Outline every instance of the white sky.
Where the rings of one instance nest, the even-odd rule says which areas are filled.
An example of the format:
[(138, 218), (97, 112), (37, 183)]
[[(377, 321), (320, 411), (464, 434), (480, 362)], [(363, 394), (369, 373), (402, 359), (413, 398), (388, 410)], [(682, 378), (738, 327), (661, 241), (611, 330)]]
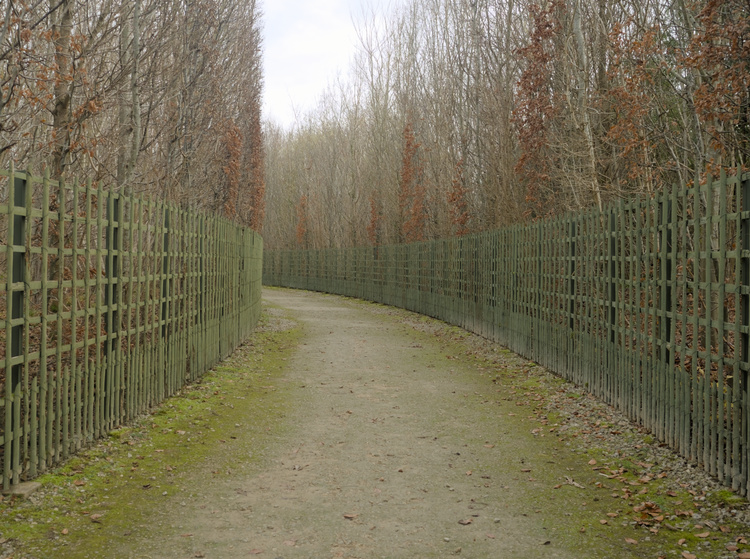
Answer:
[(357, 40), (354, 21), (362, 17), (364, 7), (375, 6), (378, 11), (385, 11), (388, 6), (397, 3), (389, 0), (263, 0), (264, 46), (264, 68), (265, 86), (263, 112), (264, 118), (274, 121), (289, 129), (295, 121), (295, 111), (300, 118), (315, 107), (327, 84), (334, 80), (338, 74), (345, 76), (356, 48)]

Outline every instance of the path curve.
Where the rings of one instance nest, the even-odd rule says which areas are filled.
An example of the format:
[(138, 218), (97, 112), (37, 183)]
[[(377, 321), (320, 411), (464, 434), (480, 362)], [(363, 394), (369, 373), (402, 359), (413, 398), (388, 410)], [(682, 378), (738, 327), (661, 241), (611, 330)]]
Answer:
[(597, 473), (583, 480), (582, 458), (550, 433), (545, 437), (529, 403), (507, 396), (512, 387), (493, 383), (495, 373), (463, 354), (465, 347), (398, 321), (402, 311), (328, 295), (267, 288), (263, 299), (302, 325), (304, 332), (281, 380), (289, 386), (296, 406), (284, 419), (286, 431), (265, 450), (262, 470), (234, 472), (230, 480), (190, 488), (194, 498), (175, 511), (163, 511), (171, 520), (158, 541), (136, 542), (128, 557), (169, 559), (257, 557), (278, 559), (467, 557), (474, 558), (566, 558), (639, 557), (619, 533), (613, 541), (582, 526), (598, 526), (598, 521), (587, 508), (596, 498)]
[[(286, 378), (303, 393), (293, 418), (293, 435), (278, 445), (267, 469), (243, 481), (240, 492), (234, 480), (225, 510), (185, 523), (182, 528), (193, 535), (190, 545), (206, 557), (243, 557), (255, 554), (268, 557), (420, 558), (459, 555), (466, 557), (551, 557), (580, 559), (587, 555), (571, 547), (571, 534), (561, 535), (549, 515), (536, 514), (526, 492), (533, 491), (530, 472), (539, 464), (525, 463), (524, 456), (538, 456), (531, 429), (513, 431), (517, 426), (504, 424), (499, 410), (475, 405), (477, 387), (464, 381), (477, 372), (459, 359), (452, 359), (438, 343), (397, 322), (386, 313), (336, 297), (299, 291), (265, 290), (264, 299), (287, 310), (305, 326), (303, 340), (288, 367)], [(173, 556), (185, 557), (187, 542)], [(545, 468), (555, 461), (550, 456)]]

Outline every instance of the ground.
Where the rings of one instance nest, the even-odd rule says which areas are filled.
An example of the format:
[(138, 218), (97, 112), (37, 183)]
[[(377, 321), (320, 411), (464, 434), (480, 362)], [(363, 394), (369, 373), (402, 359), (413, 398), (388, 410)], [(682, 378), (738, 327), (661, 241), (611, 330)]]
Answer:
[(116, 431), (78, 458), (42, 478), (43, 488), (28, 501), (7, 498), (0, 505), (0, 541), (5, 547), (3, 558), (229, 558), (254, 556), (276, 558), (424, 558), (431, 557), (512, 558), (745, 557), (749, 532), (746, 503), (676, 456), (611, 409), (530, 362), (465, 331), (408, 312), (339, 297), (291, 290), (265, 289), (265, 313), (257, 333), (226, 362), (135, 425)]

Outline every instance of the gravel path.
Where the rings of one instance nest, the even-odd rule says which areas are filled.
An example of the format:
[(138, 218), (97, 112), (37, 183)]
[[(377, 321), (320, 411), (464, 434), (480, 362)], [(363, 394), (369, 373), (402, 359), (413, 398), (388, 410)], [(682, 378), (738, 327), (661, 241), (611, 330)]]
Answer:
[[(417, 558), (440, 557), (502, 558), (597, 558), (658, 557), (737, 558), (744, 548), (745, 503), (711, 500), (720, 487), (641, 433), (613, 411), (505, 349), (453, 327), (403, 311), (332, 296), (272, 288), (264, 292), (274, 328), (285, 329), (301, 322), (304, 333), (275, 381), (290, 405), (276, 420), (282, 426), (250, 449), (263, 458), (224, 475), (207, 474), (206, 464), (180, 473), (167, 499), (138, 502), (139, 516), (132, 526), (104, 515), (94, 528), (112, 543), (108, 552), (87, 552), (85, 534), (57, 557), (210, 558), (261, 557), (280, 558)], [(236, 393), (221, 397), (223, 405), (236, 409), (246, 401), (238, 383)], [(242, 447), (243, 430), (231, 432), (235, 450)], [(223, 447), (215, 447), (217, 464)]]

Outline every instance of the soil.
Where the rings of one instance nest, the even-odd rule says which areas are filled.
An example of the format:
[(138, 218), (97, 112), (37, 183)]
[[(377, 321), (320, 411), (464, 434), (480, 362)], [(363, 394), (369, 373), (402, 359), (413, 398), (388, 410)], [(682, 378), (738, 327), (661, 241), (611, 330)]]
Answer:
[[(291, 290), (265, 289), (266, 318), (257, 335), (271, 336), (301, 328), (288, 347), (248, 346), (223, 366), (231, 376), (228, 391), (213, 388), (211, 377), (200, 393), (211, 411), (181, 408), (180, 422), (167, 429), (154, 416), (118, 439), (131, 441), (149, 425), (179, 441), (200, 441), (202, 455), (173, 467), (190, 444), (141, 443), (136, 470), (153, 460), (160, 470), (149, 483), (125, 473), (98, 496), (65, 513), (67, 519), (85, 517), (87, 523), (71, 533), (55, 518), (43, 544), (34, 541), (34, 534), (8, 541), (12, 557), (214, 558), (257, 557), (284, 558), (419, 558), (456, 556), (476, 558), (741, 557), (748, 534), (746, 504), (664, 448), (611, 409), (505, 349), (451, 326), (407, 312), (339, 297)], [(31, 510), (54, 507), (54, 491), (49, 482), (37, 498), (5, 510), (4, 521), (32, 518)], [(283, 355), (272, 373), (256, 369), (274, 350)], [(121, 452), (111, 440), (102, 449), (111, 464)], [(264, 423), (250, 421), (251, 406), (263, 407)], [(250, 385), (264, 396), (256, 401), (243, 391)], [(72, 474), (87, 476), (84, 464)], [(252, 377), (242, 371), (255, 367)]]

